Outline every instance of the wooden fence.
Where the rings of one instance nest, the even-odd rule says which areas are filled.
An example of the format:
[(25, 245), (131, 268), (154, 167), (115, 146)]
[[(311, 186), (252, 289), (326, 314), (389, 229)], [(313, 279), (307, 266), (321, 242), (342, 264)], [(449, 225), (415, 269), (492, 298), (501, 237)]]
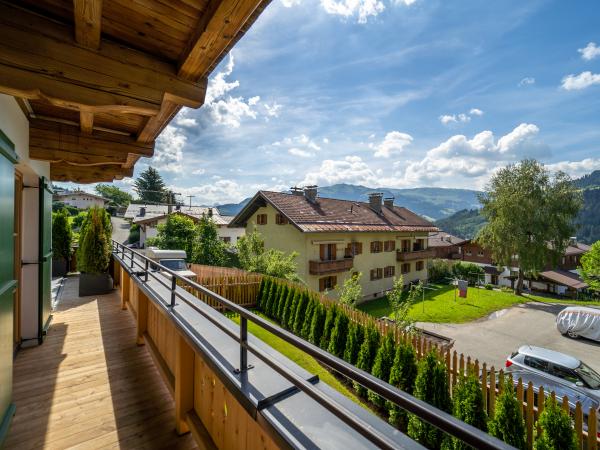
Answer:
[[(344, 305), (321, 293), (314, 293), (327, 308), (335, 305), (343, 310), (351, 320), (364, 326), (374, 326), (382, 335), (393, 331), (396, 343), (411, 342), (419, 360), (432, 350), (436, 351), (447, 366), (451, 394), (460, 377), (469, 374), (480, 374), (480, 381), (486, 411), (490, 417), (494, 415), (496, 399), (502, 392), (507, 378), (504, 372), (463, 354), (459, 354), (447, 346), (419, 334), (409, 334), (350, 306)], [(197, 274), (199, 283), (239, 305), (250, 307), (255, 306), (259, 288), (263, 275), (236, 269), (196, 265), (192, 265), (190, 269)], [(597, 423), (597, 411), (592, 407), (585, 413), (580, 402), (571, 404), (566, 396), (559, 401), (565, 411), (570, 412), (581, 450), (598, 450), (600, 441)], [(538, 402), (537, 398), (544, 398), (544, 389), (541, 385), (536, 396), (531, 382), (525, 387), (521, 378), (515, 383), (509, 374), (508, 379), (514, 384), (517, 398), (522, 401), (527, 437), (527, 448), (532, 450), (536, 432), (533, 427), (544, 407), (543, 402)], [(218, 309), (223, 308), (216, 302), (199, 293), (191, 291), (206, 303)], [(305, 285), (281, 280), (291, 287), (306, 289)]]
[[(189, 269), (197, 274), (197, 282), (217, 294), (237, 304), (248, 308), (256, 306), (256, 302), (259, 288), (263, 275), (247, 272), (240, 269), (192, 264)], [(218, 310), (222, 310), (223, 308), (220, 303), (193, 288), (186, 286), (185, 289), (212, 307)]]

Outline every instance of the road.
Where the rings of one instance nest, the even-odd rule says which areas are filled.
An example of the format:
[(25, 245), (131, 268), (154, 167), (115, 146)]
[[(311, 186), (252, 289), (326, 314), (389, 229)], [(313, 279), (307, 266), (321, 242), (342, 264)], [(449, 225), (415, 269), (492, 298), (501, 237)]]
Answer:
[(124, 243), (127, 241), (129, 234), (129, 230), (130, 226), (128, 222), (121, 218), (115, 217), (111, 217), (111, 220), (113, 229), (112, 234), (112, 238), (116, 241), (120, 243)]
[(455, 339), (454, 349), (465, 354), (499, 368), (503, 367), (507, 356), (523, 344), (530, 344), (562, 352), (576, 357), (584, 361), (600, 373), (600, 343), (582, 339), (574, 340), (563, 336), (556, 330), (555, 317), (565, 306), (561, 305), (536, 302), (530, 302), (493, 313), (489, 318), (463, 324), (443, 324), (421, 323), (417, 325), (426, 329), (443, 335)]

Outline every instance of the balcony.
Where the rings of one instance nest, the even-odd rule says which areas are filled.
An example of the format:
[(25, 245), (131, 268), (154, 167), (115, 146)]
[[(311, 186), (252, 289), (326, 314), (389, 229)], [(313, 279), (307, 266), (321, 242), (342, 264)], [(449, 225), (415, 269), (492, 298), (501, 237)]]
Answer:
[(312, 275), (323, 275), (342, 272), (350, 270), (353, 266), (354, 262), (352, 257), (348, 258), (333, 260), (327, 260), (323, 261), (319, 260), (313, 260), (309, 261), (309, 273)]
[(397, 250), (397, 261), (402, 262), (408, 262), (418, 260), (429, 259), (434, 258), (436, 253), (434, 249), (419, 249), (416, 247), (418, 249), (412, 251), (408, 249), (404, 250)]

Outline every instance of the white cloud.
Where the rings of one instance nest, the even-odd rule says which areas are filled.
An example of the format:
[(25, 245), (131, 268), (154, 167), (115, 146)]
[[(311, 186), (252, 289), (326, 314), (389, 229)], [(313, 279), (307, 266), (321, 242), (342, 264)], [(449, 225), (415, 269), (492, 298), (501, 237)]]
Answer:
[(282, 107), (282, 105), (275, 102), (271, 105), (264, 103), (264, 107), (266, 111), (266, 115), (269, 117), (279, 117), (279, 112)]
[(356, 16), (359, 23), (366, 23), (370, 16), (374, 17), (384, 11), (385, 7), (382, 1), (378, 0), (342, 0), (338, 1), (334, 0), (321, 0), (321, 4), (328, 14), (339, 15), (345, 18)]
[(481, 116), (485, 113), (483, 111), (477, 108), (472, 108), (469, 112), (470, 115), (473, 116)]
[(222, 179), (218, 178), (208, 184), (189, 187), (169, 186), (169, 188), (180, 193), (184, 198), (190, 195), (194, 196), (193, 204), (206, 204), (211, 205), (230, 202), (238, 202), (245, 198), (248, 190), (241, 186), (235, 181), (227, 179)]
[(329, 142), (330, 142), (328, 138), (326, 138), (326, 137), (322, 139), (323, 143), (325, 144), (329, 144)]
[(318, 185), (322, 186), (340, 183), (348, 183), (372, 186), (376, 184), (378, 179), (376, 174), (359, 156), (347, 156), (341, 160), (324, 160), (319, 168), (307, 173), (304, 179), (297, 185)]
[(408, 134), (397, 131), (392, 131), (387, 133), (383, 141), (377, 145), (370, 144), (370, 147), (376, 150), (374, 156), (378, 158), (388, 158), (394, 154), (403, 152), (404, 148), (412, 143), (413, 137)]
[(193, 175), (201, 175), (205, 173), (206, 172), (205, 169), (201, 168), (199, 168), (194, 170), (190, 173)]
[(535, 84), (536, 81), (535, 78), (531, 77), (524, 77), (519, 81), (518, 86), (521, 87)]
[(159, 171), (172, 172), (178, 173), (182, 172), (183, 149), (187, 139), (180, 129), (172, 125), (167, 125), (165, 129), (161, 133), (156, 140), (155, 153), (152, 163)]
[(183, 107), (176, 116), (174, 120), (175, 124), (182, 127), (194, 127), (198, 125), (197, 119), (189, 116), (193, 110), (187, 107)]
[(416, 3), (416, 0), (394, 0), (394, 3), (397, 4), (401, 4), (406, 6), (410, 6), (415, 3)]
[(282, 5), (287, 8), (289, 8), (293, 6), (301, 4), (302, 0), (281, 0)]
[(562, 171), (567, 173), (572, 177), (580, 177), (593, 171), (600, 169), (600, 158), (587, 158), (580, 161), (563, 161), (555, 163), (547, 164), (546, 167), (553, 171)]
[(224, 70), (218, 73), (209, 80), (205, 99), (205, 103), (212, 103), (217, 98), (221, 97), (230, 91), (238, 87), (239, 87), (239, 81), (228, 82), (225, 78), (229, 76), (233, 73), (234, 65), (234, 58), (233, 53), (230, 53), (228, 61)]
[(600, 56), (600, 47), (599, 47), (593, 42), (589, 42), (586, 47), (578, 49), (578, 51), (583, 59), (588, 61)]
[(303, 158), (309, 158), (314, 156), (314, 153), (311, 152), (306, 150), (303, 150), (299, 148), (294, 147), (289, 149), (288, 148), (288, 153), (294, 156), (297, 156)]
[(590, 71), (586, 71), (576, 75), (571, 74), (564, 77), (562, 81), (562, 88), (566, 90), (581, 90), (596, 84), (600, 84), (600, 74), (594, 74)]

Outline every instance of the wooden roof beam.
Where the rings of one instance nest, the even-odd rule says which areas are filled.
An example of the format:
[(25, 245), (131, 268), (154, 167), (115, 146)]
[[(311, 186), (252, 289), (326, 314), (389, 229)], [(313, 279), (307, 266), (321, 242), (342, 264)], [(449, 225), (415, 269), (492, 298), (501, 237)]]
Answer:
[(87, 111), (80, 111), (80, 128), (82, 133), (87, 134), (91, 134), (93, 130), (94, 113)]
[(85, 134), (76, 126), (36, 119), (31, 119), (30, 124), (29, 154), (32, 159), (48, 161), (55, 163), (59, 162), (79, 166), (113, 165), (126, 166), (131, 155), (149, 157), (153, 155), (154, 143), (139, 143), (133, 137), (111, 133), (96, 131), (92, 134)]
[(93, 49), (98, 49), (100, 45), (102, 13), (102, 0), (73, 0), (74, 19), (75, 29), (75, 38), (78, 43), (86, 47)]
[(52, 181), (84, 183), (105, 182), (111, 182), (115, 180), (133, 176), (133, 167), (129, 168), (124, 168), (120, 166), (111, 165), (107, 166), (90, 166), (86, 167), (69, 165), (60, 163), (51, 163), (50, 168), (50, 177)]
[(177, 76), (174, 66), (149, 55), (104, 40), (99, 51), (79, 46), (73, 41), (73, 28), (49, 20), (5, 3), (0, 3), (0, 92), (29, 99), (44, 99), (58, 106), (73, 109), (100, 112), (130, 113), (151, 116), (157, 114), (165, 96), (179, 105), (197, 108), (203, 104), (206, 90), (206, 81), (199, 82), (189, 81)]

